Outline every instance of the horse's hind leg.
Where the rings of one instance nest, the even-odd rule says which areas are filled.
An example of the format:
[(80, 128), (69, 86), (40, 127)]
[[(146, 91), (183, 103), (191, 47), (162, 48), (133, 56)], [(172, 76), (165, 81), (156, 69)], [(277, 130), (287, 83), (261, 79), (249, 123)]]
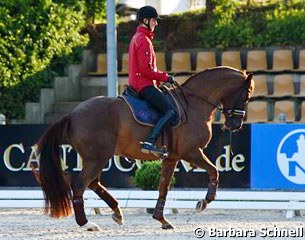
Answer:
[(153, 214), (153, 218), (161, 222), (162, 226), (162, 229), (172, 229), (175, 227), (165, 218), (164, 213), (164, 208), (168, 191), (170, 187), (170, 183), (173, 176), (174, 171), (178, 161), (169, 159), (165, 159), (164, 161), (163, 159), (162, 165), (161, 176), (159, 186), (159, 197)]
[(97, 179), (90, 183), (89, 188), (93, 190), (102, 200), (104, 200), (107, 204), (114, 212), (112, 216), (112, 219), (120, 225), (124, 224), (123, 223), (123, 215), (120, 207), (119, 206), (118, 202), (108, 191), (99, 181), (97, 177)]
[[(73, 179), (72, 183), (73, 199), (73, 205), (75, 216), (76, 221), (79, 226), (87, 228), (88, 231), (99, 231), (100, 229), (96, 224), (87, 220), (84, 208), (84, 204), (83, 195), (85, 191), (85, 190), (94, 179), (96, 179), (102, 170), (103, 166), (103, 161), (98, 161), (98, 160), (94, 158), (90, 158), (91, 162), (84, 161), (84, 167), (83, 169), (77, 177)], [(82, 158), (85, 159), (89, 159), (87, 158)]]
[(209, 182), (207, 194), (204, 200), (199, 201), (196, 207), (196, 209), (198, 212), (202, 211), (206, 208), (207, 204), (214, 200), (215, 200), (216, 194), (217, 189), (219, 184), (219, 175), (218, 171), (216, 167), (208, 158), (203, 152), (202, 149), (197, 149), (199, 150), (194, 151), (189, 154), (189, 157), (185, 158), (188, 162), (195, 166), (206, 170), (209, 175), (209, 178), (210, 182)]

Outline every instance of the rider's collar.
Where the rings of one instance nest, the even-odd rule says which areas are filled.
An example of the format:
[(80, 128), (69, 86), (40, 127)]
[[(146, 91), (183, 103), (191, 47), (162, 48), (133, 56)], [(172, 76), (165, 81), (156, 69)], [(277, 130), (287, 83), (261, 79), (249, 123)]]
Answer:
[(137, 32), (143, 32), (146, 36), (152, 40), (154, 39), (155, 33), (150, 31), (149, 29), (143, 26), (138, 26), (137, 28)]

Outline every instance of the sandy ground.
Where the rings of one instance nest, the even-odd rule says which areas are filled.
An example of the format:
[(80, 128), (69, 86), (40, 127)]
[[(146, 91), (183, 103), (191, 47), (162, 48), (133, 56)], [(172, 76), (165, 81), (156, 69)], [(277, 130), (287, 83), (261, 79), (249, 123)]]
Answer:
[[(260, 228), (267, 228), (273, 235), (272, 229), (295, 229), (299, 226), (304, 233), (305, 225), (305, 216), (289, 219), (285, 219), (285, 211), (273, 211), (241, 210), (237, 211), (227, 210), (219, 210), (207, 209), (204, 213), (196, 214), (191, 210), (179, 210), (179, 214), (171, 214), (167, 215), (169, 220), (175, 225), (176, 229), (172, 230), (162, 230), (160, 223), (152, 219), (150, 214), (146, 213), (145, 209), (123, 209), (125, 220), (125, 224), (122, 226), (117, 225), (111, 218), (111, 211), (107, 209), (101, 209), (101, 215), (91, 214), (88, 219), (98, 224), (102, 230), (101, 232), (89, 232), (78, 227), (75, 222), (73, 216), (68, 218), (60, 219), (54, 219), (42, 214), (41, 209), (0, 209), (0, 239), (4, 240), (48, 239), (52, 240), (59, 239), (130, 239), (141, 239), (145, 240), (162, 239), (172, 240), (183, 239), (305, 239), (305, 235), (301, 237), (261, 237)], [(214, 237), (207, 232), (202, 238), (197, 238), (194, 231), (199, 228), (198, 232), (201, 233), (201, 229), (208, 231), (212, 229), (224, 230), (222, 232), (235, 231), (236, 237), (223, 236)], [(248, 233), (248, 235), (240, 238), (236, 233), (241, 231), (253, 231), (257, 232), (255, 237)]]

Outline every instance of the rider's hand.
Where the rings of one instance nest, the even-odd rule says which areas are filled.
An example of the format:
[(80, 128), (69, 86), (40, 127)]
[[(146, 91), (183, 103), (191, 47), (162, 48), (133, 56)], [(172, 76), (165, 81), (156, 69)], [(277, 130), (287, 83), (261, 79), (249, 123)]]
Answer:
[(170, 75), (169, 74), (167, 81), (167, 82), (171, 84), (175, 83), (175, 81), (174, 76)]

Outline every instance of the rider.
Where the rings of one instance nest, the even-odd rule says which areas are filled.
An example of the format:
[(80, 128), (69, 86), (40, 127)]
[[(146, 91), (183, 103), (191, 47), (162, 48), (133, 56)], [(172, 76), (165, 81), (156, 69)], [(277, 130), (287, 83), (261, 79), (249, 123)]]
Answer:
[(155, 146), (155, 143), (165, 127), (171, 123), (176, 119), (177, 114), (170, 102), (166, 98), (163, 92), (158, 87), (161, 82), (165, 82), (174, 83), (174, 77), (167, 74), (167, 73), (157, 70), (156, 63), (156, 59), (152, 41), (154, 37), (154, 31), (158, 23), (159, 16), (155, 8), (150, 6), (144, 6), (137, 11), (137, 19), (139, 22), (136, 32), (132, 38), (129, 47), (129, 85), (135, 89), (139, 93), (140, 97), (144, 99), (148, 102), (155, 108), (162, 113), (162, 116), (148, 135), (145, 141), (141, 142), (141, 151), (145, 153), (151, 153), (161, 158), (163, 155), (168, 153), (161, 149)]

